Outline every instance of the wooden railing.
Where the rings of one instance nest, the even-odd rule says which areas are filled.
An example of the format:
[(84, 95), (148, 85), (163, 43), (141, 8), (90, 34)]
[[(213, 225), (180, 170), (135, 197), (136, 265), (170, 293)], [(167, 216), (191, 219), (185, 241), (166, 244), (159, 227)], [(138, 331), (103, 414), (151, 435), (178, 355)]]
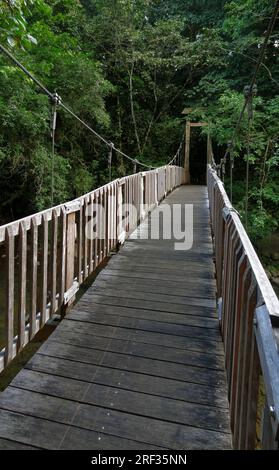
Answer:
[(278, 449), (279, 431), (279, 356), (278, 352), (279, 330), (279, 302), (237, 213), (233, 208), (227, 196), (222, 183), (209, 164), (207, 176), (212, 225), (214, 237), (219, 308), (225, 352), (225, 363), (228, 381), (231, 425), (235, 449), (253, 449), (257, 447), (264, 449)]
[[(47, 322), (52, 317), (71, 303), (80, 285), (102, 262), (136, 227), (140, 220), (172, 190), (183, 182), (184, 170), (176, 166), (167, 166), (155, 170), (131, 175), (114, 181), (75, 200), (0, 227), (0, 339), (2, 350), (0, 354), (0, 371), (4, 369), (10, 362)], [(134, 205), (134, 210), (129, 211), (129, 215), (124, 213), (123, 204)], [(93, 235), (97, 228), (98, 236)]]

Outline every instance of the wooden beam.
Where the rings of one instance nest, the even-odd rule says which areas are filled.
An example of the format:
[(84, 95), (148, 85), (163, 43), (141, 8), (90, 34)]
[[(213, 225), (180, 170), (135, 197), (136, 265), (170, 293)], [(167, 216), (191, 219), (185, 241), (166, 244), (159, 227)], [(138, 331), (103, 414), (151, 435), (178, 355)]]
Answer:
[(206, 122), (190, 122), (190, 126), (193, 127), (204, 127), (208, 125)]
[(191, 124), (188, 120), (186, 123), (185, 136), (185, 156), (184, 163), (185, 177), (185, 181), (184, 179), (185, 184), (190, 184), (190, 138), (191, 128)]

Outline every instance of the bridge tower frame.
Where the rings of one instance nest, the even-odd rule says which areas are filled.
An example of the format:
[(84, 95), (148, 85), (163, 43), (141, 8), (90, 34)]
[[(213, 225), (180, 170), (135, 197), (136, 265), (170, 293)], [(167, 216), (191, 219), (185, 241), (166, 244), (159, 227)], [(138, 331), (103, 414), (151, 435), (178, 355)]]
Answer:
[[(188, 120), (186, 120), (185, 131), (185, 144), (184, 165), (185, 175), (184, 180), (185, 184), (191, 184), (190, 165), (190, 152), (191, 132), (191, 128), (196, 127), (204, 127), (208, 125), (206, 122), (192, 122)], [(212, 163), (212, 141), (210, 136), (208, 133), (207, 140), (207, 163), (210, 164)]]

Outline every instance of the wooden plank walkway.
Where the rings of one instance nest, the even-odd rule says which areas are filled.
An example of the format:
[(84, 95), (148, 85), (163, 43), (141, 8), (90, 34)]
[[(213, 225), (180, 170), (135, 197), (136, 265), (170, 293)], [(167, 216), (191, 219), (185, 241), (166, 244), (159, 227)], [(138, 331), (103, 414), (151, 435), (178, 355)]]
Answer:
[[(0, 449), (25, 449), (32, 448), (55, 449), (225, 449), (231, 448), (226, 381), (223, 359), (223, 350), (215, 308), (215, 286), (207, 193), (204, 187), (183, 186), (173, 192), (162, 204), (194, 203), (194, 245), (190, 251), (174, 251), (174, 240), (128, 240), (117, 255), (113, 257), (90, 288), (6, 390), (0, 394)], [(146, 233), (151, 222), (148, 218), (138, 229)], [(153, 216), (159, 216), (156, 209)]]

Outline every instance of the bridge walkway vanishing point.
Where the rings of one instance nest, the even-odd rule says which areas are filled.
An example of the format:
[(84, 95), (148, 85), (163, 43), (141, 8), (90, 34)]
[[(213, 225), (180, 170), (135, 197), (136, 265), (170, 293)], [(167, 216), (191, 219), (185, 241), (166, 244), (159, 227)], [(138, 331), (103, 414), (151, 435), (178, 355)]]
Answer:
[[(0, 396), (0, 449), (27, 449), (32, 448), (57, 449), (231, 449), (231, 438), (223, 348), (216, 311), (216, 291), (207, 189), (200, 186), (181, 186), (166, 198), (163, 204), (194, 204), (194, 245), (189, 251), (174, 251), (174, 240), (129, 239), (117, 254), (113, 256), (83, 297), (75, 304), (54, 332)], [(150, 222), (150, 216), (135, 231), (147, 232)], [(156, 218), (159, 209), (155, 209), (152, 214)]]

